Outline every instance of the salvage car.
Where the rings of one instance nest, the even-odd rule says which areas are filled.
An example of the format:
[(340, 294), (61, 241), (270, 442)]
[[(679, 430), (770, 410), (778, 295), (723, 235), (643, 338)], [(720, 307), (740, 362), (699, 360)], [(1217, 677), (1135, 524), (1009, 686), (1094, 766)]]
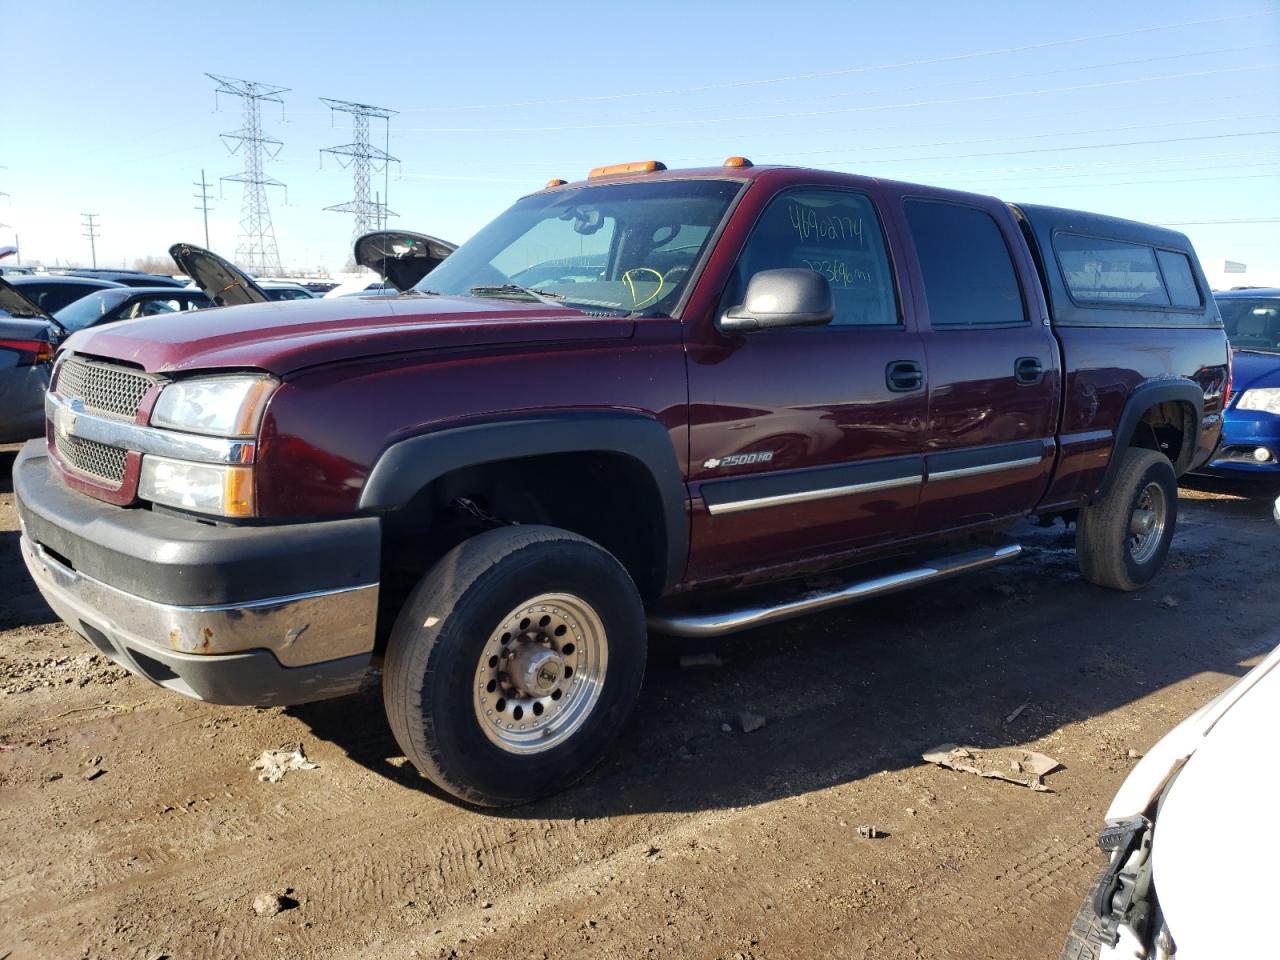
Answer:
[[(1138, 762), (1109, 807), (1098, 845), (1109, 855), (1109, 864), (1083, 905), (1069, 934), (1061, 960), (1117, 960), (1137, 957), (1160, 960), (1213, 960), (1265, 956), (1265, 944), (1273, 942), (1273, 866), (1280, 858), (1280, 833), (1274, 813), (1280, 778), (1268, 761), (1280, 719), (1280, 651), (1278, 647), (1237, 683), (1175, 727)], [(1248, 825), (1248, 842), (1225, 842), (1220, 831), (1205, 828), (1224, 820)], [(1224, 916), (1218, 896), (1225, 879), (1230, 885), (1232, 910)]]
[(14, 290), (8, 279), (0, 278), (0, 443), (10, 443), (40, 436), (44, 428), (44, 395), (48, 384), (54, 349), (62, 333), (52, 322), (48, 315)]
[(1229, 477), (1256, 479), (1280, 479), (1280, 289), (1253, 288), (1214, 294), (1233, 352), (1234, 399), (1225, 412), (1222, 444), (1203, 472)]
[[(181, 325), (146, 319), (79, 332), (60, 346), (46, 408), (46, 440), (26, 444), (13, 465), (22, 554), (54, 611), (106, 656), (170, 691), (222, 704), (286, 705), (352, 693), (379, 675), (389, 725), (409, 760), (440, 788), (474, 805), (511, 805), (561, 789), (590, 771), (621, 732), (644, 678), (648, 630), (687, 637), (719, 636), (1008, 562), (1022, 551), (1007, 532), (1026, 516), (1074, 523), (1081, 576), (1108, 589), (1139, 590), (1160, 571), (1177, 519), (1177, 477), (1211, 457), (1230, 390), (1228, 342), (1193, 248), (1182, 233), (1131, 221), (841, 173), (754, 165), (738, 156), (718, 167), (670, 172), (656, 160), (594, 169), (584, 182), (555, 181), (520, 200), (445, 259), (397, 257), (424, 275), (402, 295), (263, 304), (217, 257), (194, 256), (187, 272), (228, 309), (198, 312)], [(816, 592), (802, 577), (828, 571)]]
[(89, 295), (56, 312), (53, 317), (59, 327), (68, 332), (74, 332), (96, 325), (148, 316), (168, 314), (209, 307), (211, 302), (203, 291), (185, 288), (161, 287), (127, 287), (123, 289), (102, 290)]
[(146, 273), (139, 271), (95, 269), (79, 269), (69, 271), (64, 275), (87, 277), (112, 281), (127, 286), (152, 288), (157, 287), (171, 287), (180, 288), (185, 286), (185, 282), (170, 276)]
[(45, 313), (52, 314), (81, 298), (101, 290), (121, 288), (125, 285), (106, 279), (61, 275), (38, 274), (34, 275), (5, 276), (5, 280), (23, 297)]

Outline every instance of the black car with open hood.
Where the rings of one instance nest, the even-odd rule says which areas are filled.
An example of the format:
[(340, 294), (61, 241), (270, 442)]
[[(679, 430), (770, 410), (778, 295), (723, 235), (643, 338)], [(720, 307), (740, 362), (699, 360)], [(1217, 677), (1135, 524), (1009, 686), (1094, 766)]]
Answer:
[(270, 298), (248, 274), (230, 262), (206, 249), (187, 243), (179, 243), (170, 247), (168, 252), (180, 269), (199, 287), (203, 290), (215, 306), (230, 306), (269, 302)]
[(455, 250), (457, 245), (428, 235), (407, 231), (379, 231), (360, 236), (354, 244), (354, 258), (358, 264), (375, 271), (400, 292), (411, 289)]

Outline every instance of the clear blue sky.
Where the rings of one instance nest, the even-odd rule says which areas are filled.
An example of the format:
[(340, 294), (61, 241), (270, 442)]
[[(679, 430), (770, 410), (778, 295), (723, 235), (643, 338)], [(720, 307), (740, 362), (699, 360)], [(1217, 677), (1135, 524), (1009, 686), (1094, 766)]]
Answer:
[[(657, 157), (674, 167), (717, 162), (734, 153), (757, 161), (828, 167), (991, 193), (1007, 200), (1067, 205), (1156, 222), (1247, 220), (1270, 222), (1185, 225), (1212, 276), (1226, 257), (1250, 265), (1244, 280), (1280, 282), (1280, 0), (1109, 2), (763, 2), (515, 3), (273, 3), (157, 4), (0, 0), (7, 82), (0, 119), (0, 244), (19, 231), (26, 260), (89, 260), (79, 213), (100, 214), (99, 264), (162, 253), (173, 241), (203, 239), (192, 184), (204, 168), (212, 180), (239, 170), (217, 134), (239, 127), (238, 101), (216, 103), (206, 71), (288, 86), (283, 113), (268, 104), (265, 127), (285, 144), (267, 171), (289, 185), (270, 196), (284, 266), (340, 270), (349, 250), (351, 218), (321, 209), (351, 198), (350, 175), (319, 150), (351, 139), (342, 115), (332, 119), (318, 97), (358, 100), (399, 110), (391, 125), (390, 205), (403, 225), (460, 242), (521, 194), (556, 176), (577, 180), (598, 163)], [(241, 188), (225, 183), (211, 217), (212, 246), (228, 255), (235, 250)]]

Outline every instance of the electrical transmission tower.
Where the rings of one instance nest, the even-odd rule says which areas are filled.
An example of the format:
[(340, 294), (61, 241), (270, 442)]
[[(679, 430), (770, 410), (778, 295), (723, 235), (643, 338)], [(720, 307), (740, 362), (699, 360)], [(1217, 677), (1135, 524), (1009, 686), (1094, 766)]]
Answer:
[(92, 265), (95, 270), (97, 266), (96, 259), (96, 239), (100, 236), (95, 221), (98, 214), (82, 213), (84, 220), (82, 225), (85, 230), (83, 236), (90, 240), (91, 247)]
[(205, 172), (202, 168), (201, 173), (201, 181), (192, 183), (193, 187), (198, 188), (199, 192), (192, 196), (200, 202), (200, 206), (193, 208), (202, 211), (203, 215), (204, 235), (205, 247), (209, 248), (208, 217), (210, 196), (207, 189), (209, 185), (206, 181)]
[(280, 97), (288, 88), (210, 74), (206, 74), (218, 84), (214, 95), (224, 93), (239, 97), (242, 102), (242, 124), (241, 129), (221, 135), (230, 152), (242, 154), (244, 165), (242, 172), (220, 179), (243, 183), (242, 211), (235, 260), (252, 274), (277, 275), (283, 273), (265, 189), (270, 186), (285, 186), (281, 181), (264, 173), (264, 160), (276, 158), (283, 145), (281, 140), (263, 134), (261, 123), (261, 103), (266, 102), (284, 103)]
[[(323, 208), (329, 211), (355, 214), (353, 239), (371, 231), (385, 227), (387, 217), (399, 215), (388, 209), (386, 175), (389, 163), (399, 161), (385, 150), (373, 147), (370, 142), (370, 118), (374, 117), (386, 120), (385, 143), (389, 148), (389, 119), (399, 111), (355, 102), (320, 98), (334, 112), (351, 113), (354, 142), (325, 149), (321, 152), (336, 155), (340, 166), (351, 168), (353, 173), (354, 197), (351, 201)], [(384, 183), (380, 198), (371, 197), (371, 174), (376, 171), (384, 173)]]

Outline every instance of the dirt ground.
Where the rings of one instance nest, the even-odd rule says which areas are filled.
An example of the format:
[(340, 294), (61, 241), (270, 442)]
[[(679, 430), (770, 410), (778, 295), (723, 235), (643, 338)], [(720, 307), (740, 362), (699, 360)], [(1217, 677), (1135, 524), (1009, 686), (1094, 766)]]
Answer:
[[(0, 932), (0, 958), (536, 958), (1057, 958), (1069, 923), (1102, 863), (1093, 839), (1110, 798), (1141, 752), (1280, 641), (1280, 538), (1266, 498), (1186, 489), (1174, 552), (1157, 584), (1136, 595), (1111, 594), (1080, 582), (1063, 528), (1020, 531), (1029, 556), (995, 571), (710, 644), (655, 643), (641, 703), (618, 750), (580, 786), (552, 800), (495, 815), (466, 809), (431, 791), (399, 754), (373, 694), (298, 708), (257, 710), (203, 705), (154, 688), (115, 667), (54, 619), (32, 587), (19, 558), (8, 454), (0, 453)], [(923, 764), (920, 753), (943, 742), (1033, 748), (1061, 761), (1042, 792)], [(250, 765), (264, 749), (300, 745), (318, 766), (263, 783)], [(279, 915), (258, 916), (251, 904), (263, 892), (288, 896)], [(715, 652), (723, 665), (681, 670), (680, 652)], [(736, 717), (745, 709), (765, 716), (766, 727), (744, 734)]]

